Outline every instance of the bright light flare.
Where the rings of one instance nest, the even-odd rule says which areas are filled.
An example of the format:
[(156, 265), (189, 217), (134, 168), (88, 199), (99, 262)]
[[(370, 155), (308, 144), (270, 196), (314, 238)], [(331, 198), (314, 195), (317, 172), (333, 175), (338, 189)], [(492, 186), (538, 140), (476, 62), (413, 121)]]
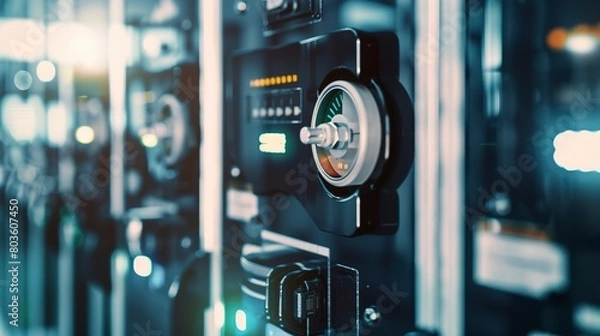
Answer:
[(143, 42), (142, 43), (143, 49), (147, 56), (153, 58), (160, 56), (162, 47), (161, 42), (156, 36), (152, 34), (148, 34), (143, 38)]
[(95, 137), (95, 133), (93, 129), (89, 126), (81, 126), (77, 128), (75, 133), (75, 137), (78, 142), (82, 144), (89, 144), (93, 142)]
[(579, 54), (586, 54), (590, 53), (596, 49), (597, 45), (597, 39), (590, 34), (586, 33), (573, 33), (567, 38), (566, 43), (566, 49), (574, 53)]
[(143, 255), (139, 255), (134, 258), (133, 263), (133, 269), (135, 273), (139, 276), (143, 277), (147, 277), (152, 273), (153, 267), (152, 260), (148, 257)]
[(53, 80), (55, 78), (56, 74), (56, 69), (53, 63), (47, 60), (42, 60), (44, 61), (40, 61), (36, 67), (36, 74), (39, 80), (43, 82), (49, 82)]
[(214, 306), (214, 320), (215, 326), (219, 329), (220, 329), (224, 326), (225, 320), (225, 308), (222, 302), (216, 302)]
[(237, 329), (242, 332), (246, 331), (247, 327), (247, 318), (246, 313), (242, 310), (237, 310), (235, 314), (235, 324)]
[[(103, 66), (106, 60), (106, 47), (102, 37), (99, 32), (94, 30), (90, 27), (77, 23), (67, 23), (59, 22), (54, 24), (49, 28), (52, 32), (48, 37), (48, 54), (50, 59), (58, 60), (62, 63), (77, 65), (82, 65), (91, 68)], [(125, 46), (123, 52), (128, 52)], [(127, 44), (122, 45), (127, 46)]]
[(153, 148), (157, 146), (158, 144), (158, 137), (154, 134), (150, 133), (146, 133), (141, 136), (141, 141), (144, 146), (148, 148)]
[(553, 140), (554, 152), (553, 158), (557, 165), (569, 171), (596, 172), (600, 172), (600, 131), (566, 131), (558, 134)]
[(68, 115), (67, 110), (65, 106), (62, 102), (53, 102), (49, 104), (48, 108), (47, 127), (46, 125), (48, 141), (52, 144), (59, 146), (65, 144), (67, 137), (67, 131)]
[(259, 136), (259, 150), (264, 153), (272, 153), (281, 154), (286, 153), (286, 135), (282, 133), (264, 133)]
[(38, 96), (31, 96), (26, 101), (15, 95), (7, 95), (3, 101), (1, 110), (2, 112), (2, 123), (5, 129), (15, 141), (30, 141), (34, 139), (36, 135), (36, 116), (40, 109), (43, 109), (43, 104)]

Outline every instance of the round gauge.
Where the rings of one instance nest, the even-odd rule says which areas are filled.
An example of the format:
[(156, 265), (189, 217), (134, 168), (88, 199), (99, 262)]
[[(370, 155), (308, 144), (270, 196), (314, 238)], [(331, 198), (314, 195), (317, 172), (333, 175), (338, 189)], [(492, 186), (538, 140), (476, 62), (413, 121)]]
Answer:
[(303, 127), (300, 132), (300, 140), (305, 144), (312, 145), (313, 158), (321, 175), (327, 183), (337, 187), (357, 186), (366, 182), (372, 174), (377, 164), (382, 144), (382, 126), (381, 117), (377, 103), (369, 90), (362, 85), (345, 81), (339, 80), (331, 83), (325, 88), (316, 102), (310, 127)]
[(186, 107), (172, 94), (163, 94), (156, 103), (150, 126), (139, 131), (142, 144), (155, 154), (152, 159), (170, 166), (177, 164), (185, 155), (188, 144), (189, 131), (188, 126), (188, 112)]
[(78, 126), (75, 132), (75, 138), (78, 143), (85, 145), (94, 145), (97, 149), (104, 145), (109, 141), (109, 124), (108, 117), (99, 98), (92, 98), (90, 99), (82, 99), (77, 102), (78, 116)]

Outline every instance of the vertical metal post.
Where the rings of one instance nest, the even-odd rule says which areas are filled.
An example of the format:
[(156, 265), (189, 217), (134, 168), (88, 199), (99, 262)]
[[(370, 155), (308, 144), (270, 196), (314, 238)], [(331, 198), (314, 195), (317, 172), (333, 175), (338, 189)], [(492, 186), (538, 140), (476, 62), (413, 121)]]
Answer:
[(447, 0), (441, 2), (440, 15), (441, 20), (440, 35), (440, 66), (439, 79), (443, 86), (439, 85), (440, 113), (440, 156), (439, 211), (440, 259), (441, 286), (440, 307), (440, 330), (443, 335), (464, 335), (464, 242), (465, 222), (463, 217), (465, 206), (464, 202), (465, 126), (465, 55), (464, 51), (467, 17), (469, 13), (465, 11), (465, 0)]
[(416, 189), (417, 207), (416, 211), (417, 325), (426, 330), (438, 331), (442, 335), (463, 335), (463, 317), (464, 301), (463, 297), (464, 247), (463, 241), (464, 177), (464, 136), (465, 132), (464, 115), (465, 56), (463, 51), (465, 34), (466, 14), (462, 0), (429, 0), (416, 2), (417, 29), (415, 62), (416, 70), (416, 135), (418, 147), (416, 153)]
[(87, 332), (88, 336), (102, 336), (108, 333), (104, 330), (105, 312), (104, 306), (105, 298), (104, 292), (101, 289), (94, 285), (88, 284), (88, 321)]
[(220, 335), (224, 321), (224, 310), (222, 298), (222, 259), (221, 255), (223, 200), (222, 177), (223, 165), (223, 99), (222, 10), (220, 1), (199, 1), (200, 43), (200, 88), (201, 92), (200, 107), (200, 118), (202, 134), (202, 142), (200, 148), (200, 237), (203, 249), (211, 254), (211, 291), (210, 298), (211, 306), (206, 313), (206, 335)]
[[(124, 23), (125, 18), (124, 11), (124, 0), (109, 0), (109, 27), (108, 50), (109, 80), (111, 141), (110, 170), (110, 207), (111, 217), (117, 221), (121, 219), (125, 210), (125, 195), (124, 174), (126, 111), (125, 97), (126, 75), (126, 60), (128, 47), (126, 29)], [(125, 294), (125, 283), (127, 271), (127, 257), (126, 253), (117, 249), (112, 256), (111, 267), (113, 271), (111, 299), (111, 330), (110, 334), (114, 336), (122, 336), (125, 332)]]
[[(26, 275), (27, 305), (27, 311), (26, 328), (37, 331), (44, 327), (45, 315), (45, 292), (46, 274), (45, 270), (47, 266), (44, 259), (46, 246), (44, 236), (45, 228), (37, 223), (35, 219), (28, 219), (28, 232), (26, 236), (27, 242), (25, 246), (28, 254), (27, 267)], [(27, 3), (27, 18), (35, 22), (40, 20), (42, 26), (47, 23), (45, 19), (46, 0), (32, 0)], [(40, 111), (36, 110), (36, 134), (42, 137), (46, 135), (45, 128), (46, 120), (47, 103), (44, 101), (44, 110)], [(31, 207), (46, 206), (44, 203), (36, 204), (33, 200), (44, 197), (40, 193), (35, 197), (29, 197), (29, 214), (31, 214)], [(35, 89), (35, 85), (32, 85), (32, 91), (40, 94), (43, 100), (45, 96), (45, 89), (42, 85)], [(27, 70), (33, 75), (35, 73), (35, 65), (30, 63)], [(47, 38), (44, 42), (45, 53), (47, 56)], [(42, 169), (47, 170), (47, 163)], [(39, 122), (41, 117), (44, 122)]]
[[(57, 265), (58, 269), (58, 334), (68, 336), (73, 335), (74, 331), (74, 272), (75, 264), (74, 247), (72, 243), (73, 237), (73, 230), (75, 225), (72, 213), (67, 219), (62, 218), (59, 227), (59, 248)], [(69, 118), (67, 132), (72, 131), (75, 106), (74, 72), (72, 66), (67, 64), (61, 64), (57, 73), (58, 80), (58, 98), (64, 105)], [(63, 195), (73, 195), (74, 187), (75, 163), (73, 159), (71, 149), (59, 149), (59, 189)], [(65, 7), (61, 9), (66, 17), (70, 18), (74, 17), (74, 10), (72, 1), (64, 4)]]
[(440, 278), (439, 269), (439, 219), (437, 215), (440, 207), (438, 194), (439, 176), (439, 117), (439, 25), (440, 21), (439, 0), (426, 0), (424, 1), (415, 1), (416, 21), (415, 53), (414, 57), (415, 71), (415, 141), (416, 145), (415, 156), (415, 195), (416, 201), (415, 224), (416, 306), (416, 323), (420, 328), (433, 331), (439, 328), (439, 319)]
[(61, 218), (58, 261), (58, 334), (68, 336), (74, 335), (74, 295), (75, 281), (74, 266), (75, 262), (74, 247), (73, 243), (74, 239), (74, 232), (76, 225), (74, 215), (72, 214), (65, 218)]

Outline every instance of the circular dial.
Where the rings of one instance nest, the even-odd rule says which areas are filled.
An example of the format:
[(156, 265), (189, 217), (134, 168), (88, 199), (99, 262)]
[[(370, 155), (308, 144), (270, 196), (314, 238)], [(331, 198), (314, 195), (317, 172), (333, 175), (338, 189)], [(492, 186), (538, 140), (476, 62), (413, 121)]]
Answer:
[(382, 145), (382, 133), (381, 116), (377, 105), (370, 91), (360, 84), (340, 80), (333, 82), (327, 86), (317, 100), (312, 116), (311, 127), (303, 127), (300, 132), (300, 139), (303, 143), (312, 145), (313, 158), (322, 177), (330, 184), (337, 187), (355, 186), (360, 185), (367, 181), (375, 169)]
[(155, 148), (158, 160), (163, 162), (167, 165), (174, 165), (180, 161), (185, 155), (187, 146), (188, 131), (188, 114), (187, 109), (173, 94), (164, 94), (156, 103), (151, 125), (147, 128), (141, 129), (140, 134), (143, 144), (149, 148)]
[(78, 127), (75, 134), (75, 137), (79, 143), (87, 145), (94, 145), (96, 149), (99, 148), (107, 143), (109, 139), (109, 125), (108, 118), (103, 108), (102, 102), (97, 98), (92, 98), (88, 100), (82, 100), (77, 102), (78, 116)]

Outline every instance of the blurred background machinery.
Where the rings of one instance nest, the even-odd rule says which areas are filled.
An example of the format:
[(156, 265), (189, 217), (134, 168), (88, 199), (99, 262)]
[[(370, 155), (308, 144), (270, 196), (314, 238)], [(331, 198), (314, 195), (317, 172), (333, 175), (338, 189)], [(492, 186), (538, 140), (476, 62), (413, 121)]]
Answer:
[(2, 203), (0, 302), (1, 335), (600, 335), (600, 219), (596, 208), (600, 202), (600, 62), (600, 5), (597, 1), (521, 0), (234, 0), (212, 1), (162, 0), (8, 0), (0, 3), (0, 191)]

